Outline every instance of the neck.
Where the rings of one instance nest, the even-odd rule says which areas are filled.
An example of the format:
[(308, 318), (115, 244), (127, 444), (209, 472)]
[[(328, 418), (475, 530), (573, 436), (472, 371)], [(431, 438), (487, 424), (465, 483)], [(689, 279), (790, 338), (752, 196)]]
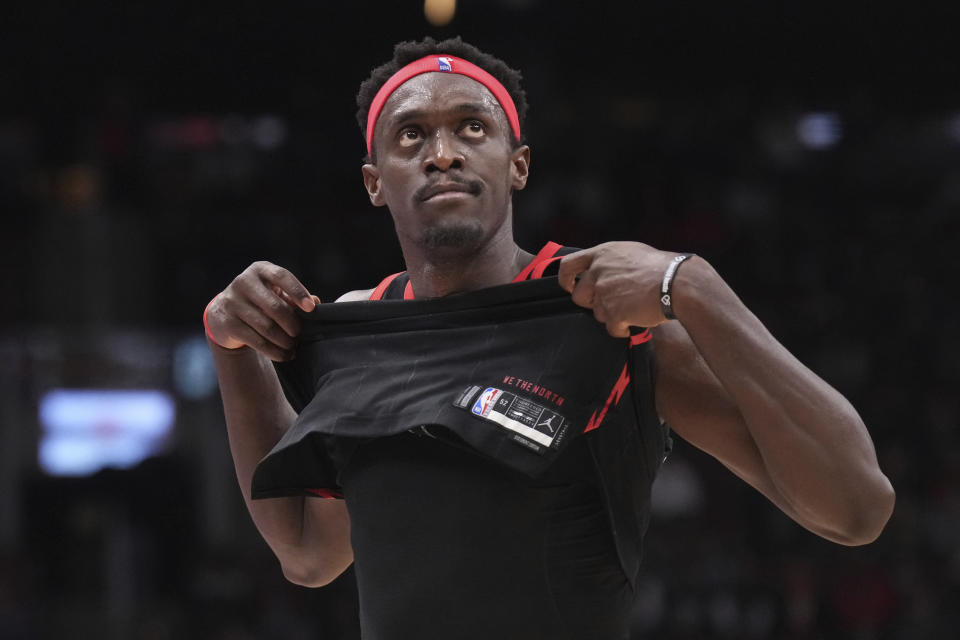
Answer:
[(460, 292), (464, 292), (511, 282), (514, 278), (532, 258), (532, 254), (522, 250), (513, 240), (512, 233), (496, 235), (487, 243), (479, 247), (425, 251), (421, 248), (402, 247), (411, 284), (417, 299), (441, 297)]

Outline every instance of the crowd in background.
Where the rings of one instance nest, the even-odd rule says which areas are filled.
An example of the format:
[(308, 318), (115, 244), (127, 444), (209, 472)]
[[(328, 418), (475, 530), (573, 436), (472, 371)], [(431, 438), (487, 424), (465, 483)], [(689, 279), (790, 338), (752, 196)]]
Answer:
[[(3, 321), (0, 333), (0, 481), (0, 639), (82, 637), (166, 639), (357, 638), (357, 606), (351, 571), (323, 590), (288, 585), (247, 517), (233, 477), (218, 398), (199, 355), (193, 377), (184, 382), (179, 357), (203, 338), (199, 317), (207, 301), (253, 260), (265, 259), (287, 267), (325, 301), (351, 289), (366, 288), (403, 267), (387, 211), (370, 207), (360, 181), (361, 137), (352, 127), (348, 92), (335, 122), (297, 109), (155, 110), (138, 99), (138, 91), (120, 82), (104, 86), (85, 113), (65, 118), (66, 110), (0, 117), (0, 207), (5, 211)], [(516, 236), (529, 251), (550, 240), (581, 247), (609, 240), (637, 240), (665, 249), (694, 252), (708, 259), (785, 346), (850, 399), (864, 417), (898, 497), (894, 517), (877, 543), (859, 549), (835, 546), (800, 528), (716, 462), (679, 440), (655, 487), (653, 517), (633, 623), (636, 638), (922, 639), (951, 637), (960, 622), (960, 446), (960, 356), (956, 242), (960, 235), (960, 107), (896, 109), (856, 94), (824, 106), (750, 90), (711, 88), (695, 99), (657, 96), (625, 83), (589, 93), (546, 91), (551, 71), (542, 62), (524, 67), (533, 103), (527, 136), (533, 150), (531, 184), (514, 198)], [(177, 397), (177, 423), (167, 452), (128, 470), (106, 470), (87, 478), (49, 478), (36, 465), (38, 399), (52, 387), (138, 388), (166, 389)]]

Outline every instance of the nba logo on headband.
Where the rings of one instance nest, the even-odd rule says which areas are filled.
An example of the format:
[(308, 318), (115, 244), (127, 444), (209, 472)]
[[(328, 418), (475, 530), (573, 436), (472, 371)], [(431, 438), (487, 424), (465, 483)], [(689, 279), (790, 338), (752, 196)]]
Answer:
[(442, 72), (452, 72), (452, 59), (449, 57), (437, 57), (438, 66), (438, 70)]

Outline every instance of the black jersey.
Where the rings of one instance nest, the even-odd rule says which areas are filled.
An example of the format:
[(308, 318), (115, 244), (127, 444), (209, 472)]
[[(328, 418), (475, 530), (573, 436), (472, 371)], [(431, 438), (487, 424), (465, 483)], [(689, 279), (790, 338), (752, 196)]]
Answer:
[[(384, 282), (373, 295), (387, 298), (383, 302), (326, 304), (307, 316), (296, 361), (277, 367), (287, 395), (301, 416), (255, 472), (254, 498), (299, 493), (347, 498), (365, 638), (623, 638), (647, 517), (650, 484), (667, 446), (666, 434), (652, 409), (648, 332), (616, 340), (550, 278), (507, 285), (434, 300), (402, 302), (409, 283), (403, 273)], [(521, 275), (542, 276), (559, 247), (543, 253)]]

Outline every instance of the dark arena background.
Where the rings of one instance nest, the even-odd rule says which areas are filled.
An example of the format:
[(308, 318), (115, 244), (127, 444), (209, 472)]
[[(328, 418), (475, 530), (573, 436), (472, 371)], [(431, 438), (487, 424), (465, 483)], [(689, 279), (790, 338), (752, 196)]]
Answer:
[(957, 3), (695, 2), (581, 2), (550, 0), (460, 0), (451, 19), (426, 20), (423, 2), (37, 2), (5, 5), (0, 22), (0, 207), (2, 214), (0, 369), (0, 638), (199, 638), (210, 640), (358, 638), (357, 607), (351, 572), (319, 591), (289, 585), (245, 512), (231, 467), (219, 397), (199, 318), (208, 300), (255, 259), (283, 264), (326, 301), (404, 268), (387, 212), (370, 206), (359, 177), (363, 143), (354, 119), (356, 88), (398, 40), (459, 35), (522, 69), (531, 106), (526, 134), (533, 151), (531, 184), (514, 198), (518, 239), (529, 250), (550, 239), (579, 247), (624, 238), (704, 255), (784, 344), (855, 403), (872, 433), (882, 466), (898, 493), (895, 515), (878, 541), (861, 549), (836, 546), (804, 531), (711, 459), (680, 441), (658, 480), (633, 628), (634, 638), (936, 639), (955, 638), (960, 616), (960, 358), (957, 243), (960, 238), (960, 95)]

